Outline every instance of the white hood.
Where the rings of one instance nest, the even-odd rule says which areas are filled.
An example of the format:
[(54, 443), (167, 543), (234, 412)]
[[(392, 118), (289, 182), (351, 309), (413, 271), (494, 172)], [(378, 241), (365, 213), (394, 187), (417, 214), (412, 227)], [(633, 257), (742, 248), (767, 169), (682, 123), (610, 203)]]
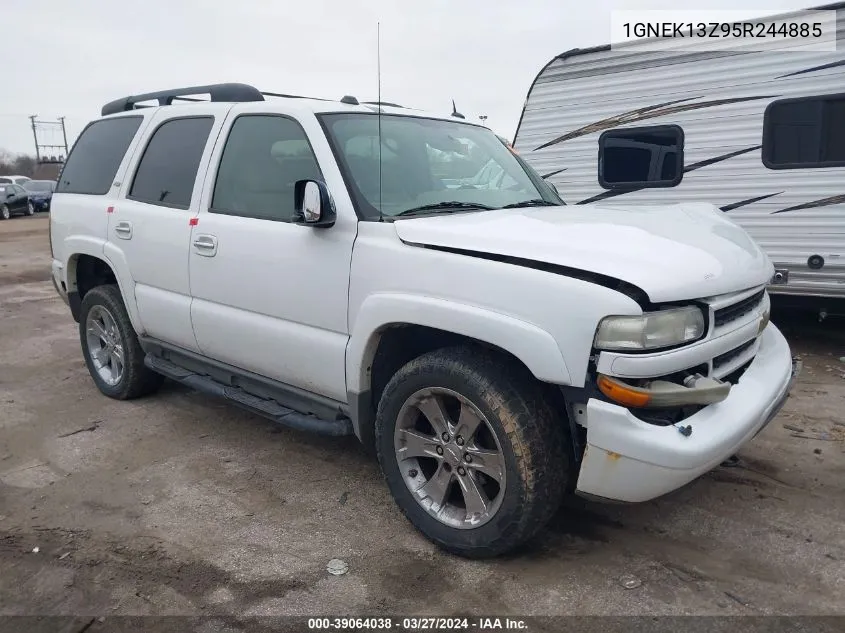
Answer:
[(398, 235), (404, 242), (516, 257), (602, 274), (633, 284), (647, 293), (654, 303), (706, 297), (740, 290), (767, 283), (775, 272), (771, 262), (744, 230), (726, 218), (718, 208), (708, 204), (693, 204), (624, 207), (609, 205), (542, 207), (464, 213), (397, 220), (394, 225)]

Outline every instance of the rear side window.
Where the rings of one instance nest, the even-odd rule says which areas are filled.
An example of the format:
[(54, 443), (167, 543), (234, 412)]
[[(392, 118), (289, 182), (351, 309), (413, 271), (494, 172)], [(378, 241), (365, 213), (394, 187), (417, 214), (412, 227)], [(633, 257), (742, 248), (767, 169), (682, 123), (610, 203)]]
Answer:
[(159, 126), (150, 139), (139, 164), (128, 197), (134, 200), (158, 205), (184, 209), (189, 208), (200, 161), (214, 121), (213, 117), (192, 117), (188, 118), (171, 119)]
[(120, 164), (143, 119), (137, 115), (96, 121), (86, 127), (76, 142), (65, 164), (56, 188), (56, 193), (71, 193), (97, 195), (106, 194), (111, 187)]

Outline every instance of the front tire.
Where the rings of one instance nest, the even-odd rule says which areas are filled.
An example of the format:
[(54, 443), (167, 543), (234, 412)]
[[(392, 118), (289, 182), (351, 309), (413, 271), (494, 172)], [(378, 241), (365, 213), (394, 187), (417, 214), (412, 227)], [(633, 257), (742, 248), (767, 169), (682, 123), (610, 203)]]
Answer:
[(90, 374), (99, 390), (106, 396), (120, 400), (136, 398), (156, 391), (162, 384), (164, 378), (144, 365), (144, 354), (125, 308), (119, 289), (116, 285), (102, 285), (94, 288), (86, 293), (82, 302), (79, 327), (83, 355)]
[(29, 216), (33, 216), (35, 213), (35, 208), (32, 202), (28, 200), (26, 214)]
[(376, 421), (376, 446), (379, 462), (393, 497), (405, 515), (425, 536), (448, 551), (465, 557), (480, 558), (499, 555), (519, 546), (543, 528), (558, 508), (567, 484), (568, 458), (565, 448), (565, 421), (545, 401), (539, 385), (526, 369), (501, 356), (479, 348), (463, 347), (432, 351), (408, 363), (395, 374), (386, 387), (380, 401)]
[(0, 219), (5, 220), (10, 219), (11, 215), (10, 209), (9, 209), (8, 205), (4, 204), (0, 206)]

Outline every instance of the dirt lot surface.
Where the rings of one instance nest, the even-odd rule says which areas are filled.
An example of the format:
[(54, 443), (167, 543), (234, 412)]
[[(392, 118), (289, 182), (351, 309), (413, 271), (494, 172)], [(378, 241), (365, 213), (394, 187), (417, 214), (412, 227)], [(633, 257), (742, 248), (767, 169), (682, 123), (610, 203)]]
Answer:
[[(120, 403), (99, 395), (82, 361), (76, 324), (48, 281), (47, 218), (0, 221), (0, 614), (218, 614), (222, 616), (339, 614), (346, 615), (411, 614), (649, 614), (845, 614), (845, 359), (845, 326), (831, 318), (823, 323), (774, 314), (806, 367), (782, 414), (741, 452), (737, 467), (721, 467), (683, 489), (657, 501), (634, 506), (609, 506), (574, 501), (560, 512), (550, 527), (522, 551), (497, 561), (472, 562), (445, 555), (417, 534), (394, 506), (375, 464), (352, 439), (329, 439), (291, 431), (171, 383), (155, 397)], [(348, 562), (348, 574), (329, 576), (325, 566), (334, 557)]]

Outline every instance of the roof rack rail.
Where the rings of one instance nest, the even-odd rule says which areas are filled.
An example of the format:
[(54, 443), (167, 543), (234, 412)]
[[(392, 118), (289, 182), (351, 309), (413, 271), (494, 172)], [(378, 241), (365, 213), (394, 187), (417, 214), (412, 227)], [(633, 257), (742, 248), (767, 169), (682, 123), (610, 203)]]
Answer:
[(299, 95), (295, 95), (289, 94), (261, 91), (261, 95), (275, 97), (297, 99), (306, 99), (324, 101), (331, 101), (328, 99)]
[(369, 105), (384, 106), (400, 108), (404, 109), (404, 107), (398, 104), (390, 102), (378, 101), (367, 101), (363, 104)]
[(264, 100), (262, 93), (252, 86), (240, 83), (216, 84), (181, 88), (129, 96), (115, 100), (104, 105), (101, 112), (103, 116), (136, 109), (141, 102), (156, 100), (159, 105), (171, 105), (174, 100), (193, 100), (183, 98), (187, 95), (209, 94), (212, 102), (247, 102)]

